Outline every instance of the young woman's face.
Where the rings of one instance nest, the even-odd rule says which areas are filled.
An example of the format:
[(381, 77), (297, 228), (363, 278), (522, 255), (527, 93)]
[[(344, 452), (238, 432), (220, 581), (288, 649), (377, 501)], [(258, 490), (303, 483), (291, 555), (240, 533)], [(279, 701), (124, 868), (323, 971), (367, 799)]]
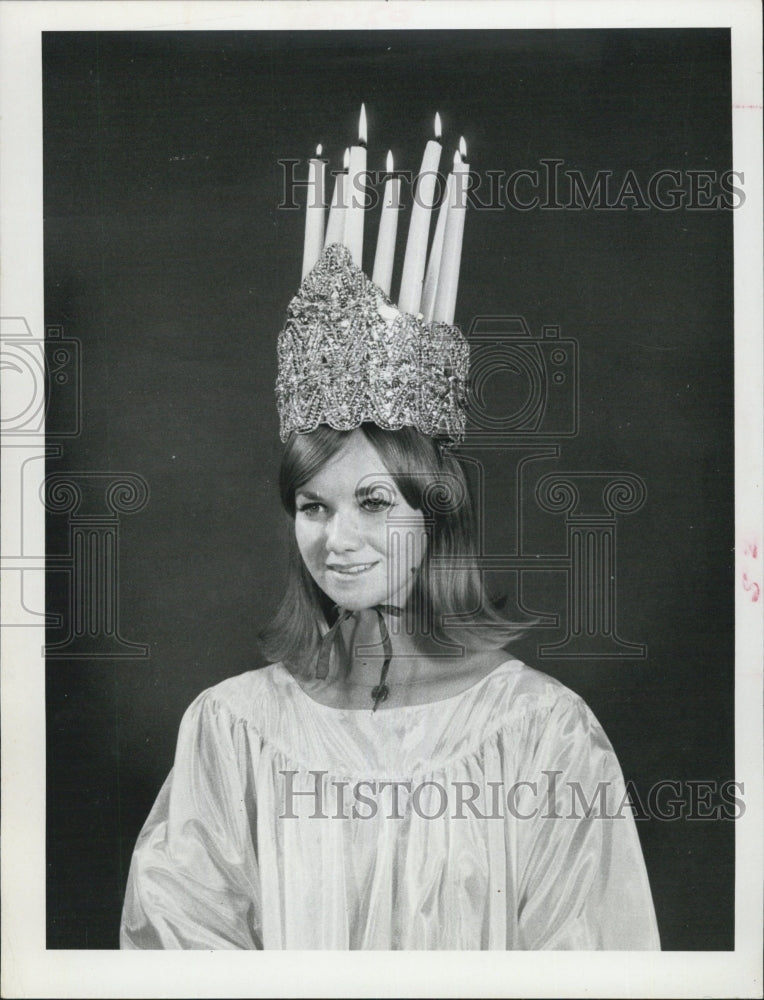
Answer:
[(404, 606), (423, 558), (426, 544), (423, 513), (409, 506), (374, 448), (361, 431), (355, 431), (336, 455), (295, 492), (295, 529), (298, 548), (308, 570), (318, 586), (339, 606), (355, 611), (381, 604)]

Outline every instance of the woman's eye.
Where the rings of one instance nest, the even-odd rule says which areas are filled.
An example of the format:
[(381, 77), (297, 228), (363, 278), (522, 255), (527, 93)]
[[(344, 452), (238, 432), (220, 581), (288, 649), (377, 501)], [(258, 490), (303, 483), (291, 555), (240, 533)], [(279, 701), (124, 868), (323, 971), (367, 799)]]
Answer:
[(373, 513), (385, 511), (396, 505), (390, 496), (380, 495), (382, 496), (369, 496), (363, 499), (361, 503), (362, 508)]
[(308, 516), (318, 516), (324, 509), (324, 505), (318, 502), (305, 502), (307, 503), (300, 504), (297, 509), (299, 513), (305, 514)]

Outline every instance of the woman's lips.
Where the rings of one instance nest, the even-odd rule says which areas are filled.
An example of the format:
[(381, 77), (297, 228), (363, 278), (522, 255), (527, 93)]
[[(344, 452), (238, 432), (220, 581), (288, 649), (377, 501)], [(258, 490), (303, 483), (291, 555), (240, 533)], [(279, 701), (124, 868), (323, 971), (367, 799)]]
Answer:
[(341, 564), (327, 564), (327, 569), (331, 572), (344, 577), (353, 577), (358, 576), (366, 572), (375, 566), (377, 562), (369, 562), (367, 563), (361, 563), (345, 565)]

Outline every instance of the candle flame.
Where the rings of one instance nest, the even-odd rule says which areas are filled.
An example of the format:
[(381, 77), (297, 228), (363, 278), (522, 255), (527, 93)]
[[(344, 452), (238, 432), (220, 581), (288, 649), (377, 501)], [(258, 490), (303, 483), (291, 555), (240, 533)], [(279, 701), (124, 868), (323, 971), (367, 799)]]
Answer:
[(466, 142), (463, 136), (461, 136), (459, 142), (459, 152), (461, 157), (463, 161), (465, 160), (467, 155), (467, 151)]
[(316, 148), (316, 157), (321, 157), (323, 150), (322, 144), (319, 143)]
[(349, 167), (350, 157), (350, 153), (349, 148), (346, 148), (344, 153), (343, 162), (343, 167), (346, 171)]
[(455, 150), (453, 160), (454, 167), (458, 167), (463, 161), (459, 150)]
[(359, 142), (362, 144), (366, 144), (367, 140), (367, 122), (365, 104), (362, 102), (359, 119)]
[(386, 163), (386, 173), (393, 173), (394, 164), (392, 151), (388, 150), (387, 154)]
[(434, 128), (435, 136), (438, 141), (441, 139), (442, 131), (441, 121), (440, 116), (436, 111), (434, 123)]

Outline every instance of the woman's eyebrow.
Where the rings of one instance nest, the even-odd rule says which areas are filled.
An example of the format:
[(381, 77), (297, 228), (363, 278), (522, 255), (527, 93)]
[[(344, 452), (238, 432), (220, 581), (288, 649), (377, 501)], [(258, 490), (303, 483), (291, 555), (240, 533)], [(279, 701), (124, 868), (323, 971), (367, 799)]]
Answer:
[(380, 491), (393, 493), (397, 493), (393, 484), (389, 481), (380, 479), (368, 484), (359, 484), (355, 491), (356, 498), (366, 498), (372, 495), (378, 495)]
[(321, 498), (320, 494), (302, 488), (298, 488), (296, 491), (295, 496), (300, 496), (312, 500), (320, 500)]

